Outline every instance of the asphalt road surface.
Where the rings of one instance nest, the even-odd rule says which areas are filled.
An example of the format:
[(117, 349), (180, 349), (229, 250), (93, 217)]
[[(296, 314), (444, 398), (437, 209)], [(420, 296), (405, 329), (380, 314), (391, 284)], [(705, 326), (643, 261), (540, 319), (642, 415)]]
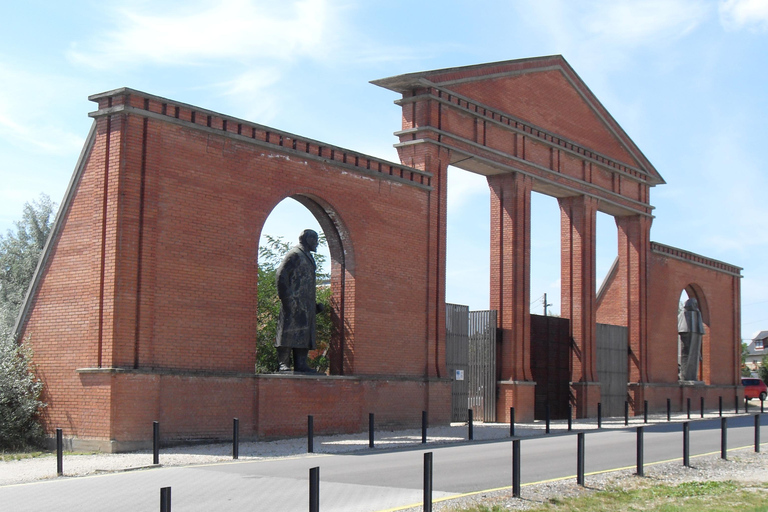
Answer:
[[(160, 488), (171, 487), (173, 512), (243, 511), (309, 511), (309, 468), (320, 467), (320, 511), (374, 512), (421, 503), (423, 494), (423, 453), (433, 452), (433, 498), (511, 486), (512, 480), (512, 441), (498, 440), (389, 451), (375, 450), (342, 455), (310, 455), (269, 461), (237, 462), (178, 468), (162, 468), (81, 478), (61, 478), (29, 484), (0, 487), (0, 511), (151, 511), (160, 510)], [(576, 476), (577, 435), (573, 433), (521, 439), (521, 483), (527, 483)], [(589, 473), (636, 466), (636, 428), (585, 432), (585, 471)], [(644, 460), (646, 464), (682, 458), (683, 435), (680, 422), (644, 427)], [(691, 421), (690, 442), (691, 455), (721, 452), (720, 419)], [(727, 438), (728, 449), (754, 445), (754, 416), (729, 417)], [(762, 426), (761, 441), (768, 433), (768, 427)]]

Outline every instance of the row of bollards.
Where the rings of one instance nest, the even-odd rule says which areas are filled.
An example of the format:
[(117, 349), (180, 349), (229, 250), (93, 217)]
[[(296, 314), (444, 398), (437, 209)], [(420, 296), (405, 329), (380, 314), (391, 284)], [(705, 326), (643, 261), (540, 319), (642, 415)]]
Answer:
[[(423, 456), (423, 511), (432, 512), (433, 498), (433, 452), (425, 452)], [(512, 439), (512, 495), (517, 498), (521, 498), (521, 439)], [(319, 467), (309, 468), (309, 512), (319, 512), (319, 490), (320, 484)], [(586, 436), (584, 432), (577, 432), (577, 484), (581, 486), (585, 485)], [(636, 430), (636, 476), (644, 476), (644, 426), (638, 426)], [(683, 422), (683, 463), (685, 467), (690, 467), (690, 422)], [(171, 512), (171, 487), (161, 488), (161, 512)], [(721, 457), (727, 460), (727, 418), (721, 418)], [(755, 452), (760, 452), (760, 416), (758, 413), (755, 417)], [(510, 419), (514, 418), (514, 409), (512, 409)], [(313, 422), (310, 415), (310, 427)]]

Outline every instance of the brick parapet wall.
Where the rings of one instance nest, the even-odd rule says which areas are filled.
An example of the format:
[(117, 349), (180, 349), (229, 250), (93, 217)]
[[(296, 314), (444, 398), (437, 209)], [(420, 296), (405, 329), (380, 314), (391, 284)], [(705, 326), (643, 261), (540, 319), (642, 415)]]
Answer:
[(431, 173), (412, 168), (273, 128), (157, 96), (127, 88), (121, 88), (116, 90), (90, 96), (89, 99), (98, 103), (99, 110), (88, 114), (94, 118), (127, 113), (150, 117), (184, 125), (192, 124), (198, 129), (208, 129), (212, 132), (238, 140), (256, 143), (290, 154), (294, 152), (302, 158), (313, 158), (343, 166), (347, 166), (359, 173), (376, 173), (377, 176), (431, 187)]
[[(119, 440), (134, 430), (131, 406), (143, 424), (152, 410), (168, 415), (172, 412), (207, 418), (205, 399), (179, 409), (168, 396), (155, 408), (140, 411), (142, 389), (152, 390), (170, 378), (167, 371), (253, 372), (255, 357), (258, 240), (263, 224), (277, 202), (293, 196), (311, 209), (323, 227), (333, 230), (332, 258), (334, 315), (346, 334), (333, 370), (350, 375), (433, 376), (443, 375), (441, 315), (425, 319), (426, 303), (444, 292), (434, 284), (441, 274), (428, 275), (429, 252), (443, 263), (433, 267), (444, 273), (444, 251), (434, 249), (436, 231), (430, 229), (432, 174), (248, 123), (129, 90), (94, 97), (101, 109), (93, 115), (96, 123), (58, 217), (18, 333), (31, 340), (39, 373), (46, 383), (46, 428), (64, 428), (69, 437)], [(256, 390), (229, 378), (213, 386), (253, 402)], [(78, 372), (91, 367), (135, 369), (137, 374)], [(263, 425), (277, 411), (264, 410)], [(189, 389), (204, 389), (189, 380)], [(209, 419), (199, 425), (205, 433)]]
[(654, 253), (673, 258), (716, 271), (721, 272), (736, 277), (741, 277), (741, 272), (742, 268), (734, 265), (730, 264), (681, 249), (655, 242), (651, 242), (650, 248)]

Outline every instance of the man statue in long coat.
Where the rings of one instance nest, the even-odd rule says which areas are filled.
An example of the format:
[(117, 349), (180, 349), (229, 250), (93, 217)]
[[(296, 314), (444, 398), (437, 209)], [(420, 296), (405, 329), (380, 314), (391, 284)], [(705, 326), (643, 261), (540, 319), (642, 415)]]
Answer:
[(324, 307), (316, 302), (316, 263), (311, 253), (316, 252), (319, 239), (317, 232), (307, 229), (301, 233), (298, 244), (288, 251), (276, 272), (277, 290), (281, 304), (277, 328), (276, 345), (281, 372), (291, 370), (291, 353), (293, 353), (293, 368), (295, 372), (316, 373), (307, 363), (308, 351), (316, 348), (316, 314)]
[(685, 302), (684, 309), (679, 313), (678, 322), (678, 329), (680, 344), (680, 361), (679, 378), (683, 381), (693, 381), (698, 380), (698, 376), (699, 362), (701, 358), (702, 337), (704, 332), (704, 326), (701, 313), (698, 307), (698, 301), (694, 298), (690, 298)]

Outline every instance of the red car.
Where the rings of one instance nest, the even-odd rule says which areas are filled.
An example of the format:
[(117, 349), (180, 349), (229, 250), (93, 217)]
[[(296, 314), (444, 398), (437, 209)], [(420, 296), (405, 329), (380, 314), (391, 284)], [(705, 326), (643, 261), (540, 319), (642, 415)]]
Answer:
[(749, 400), (753, 398), (758, 398), (762, 401), (764, 401), (768, 395), (768, 387), (760, 378), (742, 378), (741, 381), (744, 388), (744, 393), (745, 399)]

